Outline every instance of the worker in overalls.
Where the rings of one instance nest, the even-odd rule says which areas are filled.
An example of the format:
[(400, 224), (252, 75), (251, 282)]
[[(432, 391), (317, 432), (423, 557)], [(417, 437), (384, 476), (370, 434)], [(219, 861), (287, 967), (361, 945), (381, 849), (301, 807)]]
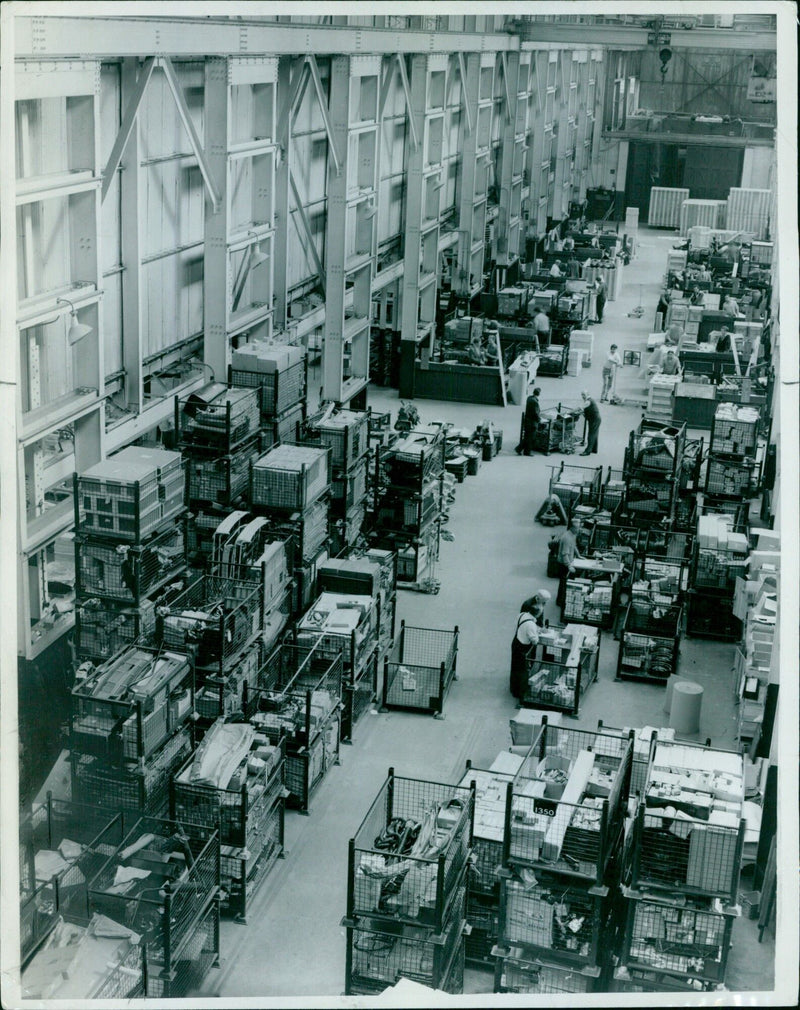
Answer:
[(549, 591), (540, 589), (522, 604), (511, 646), (510, 691), (514, 697), (520, 699), (524, 694), (527, 681), (529, 655), (532, 648), (539, 642), (539, 630), (544, 624), (544, 608), (551, 598)]

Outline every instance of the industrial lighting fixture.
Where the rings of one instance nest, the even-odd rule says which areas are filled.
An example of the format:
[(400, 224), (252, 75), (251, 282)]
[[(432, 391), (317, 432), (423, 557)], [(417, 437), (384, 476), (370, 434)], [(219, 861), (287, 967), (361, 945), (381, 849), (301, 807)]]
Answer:
[(251, 270), (255, 267), (261, 265), (270, 258), (259, 248), (260, 239), (255, 231), (249, 230), (248, 235), (253, 237), (255, 241), (250, 247), (250, 257), (249, 269)]
[(367, 220), (374, 218), (377, 213), (377, 207), (374, 198), (368, 201), (366, 207), (364, 215)]
[(84, 337), (92, 332), (92, 327), (79, 322), (77, 316), (77, 312), (72, 302), (65, 298), (56, 298), (56, 304), (63, 302), (70, 305), (72, 322), (68, 331), (68, 339), (70, 346), (74, 345)]

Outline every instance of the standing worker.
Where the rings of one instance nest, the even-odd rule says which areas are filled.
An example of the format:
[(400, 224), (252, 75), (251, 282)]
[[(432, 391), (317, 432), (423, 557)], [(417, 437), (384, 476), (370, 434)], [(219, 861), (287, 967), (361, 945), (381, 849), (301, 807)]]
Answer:
[(605, 282), (602, 277), (598, 277), (596, 283), (597, 292), (596, 295), (596, 307), (597, 323), (601, 324), (603, 320), (604, 307), (607, 299), (607, 290)]
[(542, 346), (546, 347), (549, 345), (550, 323), (550, 319), (544, 309), (540, 307), (533, 319), (533, 325), (536, 335), (537, 351), (541, 350)]
[(539, 642), (539, 629), (543, 624), (544, 607), (551, 597), (547, 590), (538, 590), (533, 596), (522, 603), (511, 647), (510, 690), (513, 696), (519, 699), (524, 694), (528, 673), (528, 658), (531, 648)]
[(587, 427), (586, 440), (586, 450), (579, 455), (585, 456), (598, 453), (598, 436), (601, 420), (599, 409), (595, 400), (589, 395), (588, 391), (583, 391), (581, 395), (584, 402), (583, 412)]
[(557, 555), (557, 562), (559, 585), (556, 602), (563, 611), (565, 605), (566, 585), (568, 575), (575, 559), (581, 557), (577, 544), (577, 537), (581, 528), (580, 520), (572, 519), (568, 526), (559, 539)]
[(541, 419), (541, 410), (539, 396), (541, 391), (540, 387), (535, 387), (527, 399), (523, 419), (522, 437), (519, 445), (515, 447), (515, 453), (530, 456), (532, 451), (535, 433)]
[(614, 395), (616, 386), (616, 371), (623, 363), (618, 351), (618, 345), (612, 343), (603, 367), (602, 374), (603, 385), (601, 395), (601, 402), (605, 402)]

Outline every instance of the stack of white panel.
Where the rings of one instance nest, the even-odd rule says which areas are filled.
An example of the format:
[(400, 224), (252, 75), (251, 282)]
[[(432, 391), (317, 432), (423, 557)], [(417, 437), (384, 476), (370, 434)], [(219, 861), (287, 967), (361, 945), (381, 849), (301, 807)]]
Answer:
[(691, 199), (683, 201), (680, 211), (680, 222), (679, 226), (681, 236), (686, 237), (690, 229), (697, 226), (701, 226), (713, 229), (724, 227), (725, 222), (726, 202), (718, 200), (707, 200)]
[(727, 202), (727, 228), (742, 231), (753, 233), (759, 241), (768, 238), (769, 219), (772, 200), (772, 194), (771, 190), (736, 188), (731, 188)]
[(690, 190), (686, 188), (676, 188), (652, 187), (650, 191), (650, 198), (648, 218), (648, 226), (655, 227), (677, 228), (679, 224), (681, 204), (690, 197)]

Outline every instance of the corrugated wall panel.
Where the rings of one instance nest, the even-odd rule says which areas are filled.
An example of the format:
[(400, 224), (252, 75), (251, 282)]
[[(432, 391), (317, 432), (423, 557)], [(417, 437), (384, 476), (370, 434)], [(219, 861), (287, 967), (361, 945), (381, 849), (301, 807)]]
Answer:
[(648, 218), (648, 225), (654, 227), (678, 228), (680, 223), (680, 214), (682, 203), (690, 198), (690, 192), (688, 188), (678, 188), (652, 187), (650, 191), (650, 198)]
[(731, 188), (727, 202), (727, 228), (753, 233), (758, 240), (767, 239), (770, 220), (770, 214), (772, 195), (770, 190)]

